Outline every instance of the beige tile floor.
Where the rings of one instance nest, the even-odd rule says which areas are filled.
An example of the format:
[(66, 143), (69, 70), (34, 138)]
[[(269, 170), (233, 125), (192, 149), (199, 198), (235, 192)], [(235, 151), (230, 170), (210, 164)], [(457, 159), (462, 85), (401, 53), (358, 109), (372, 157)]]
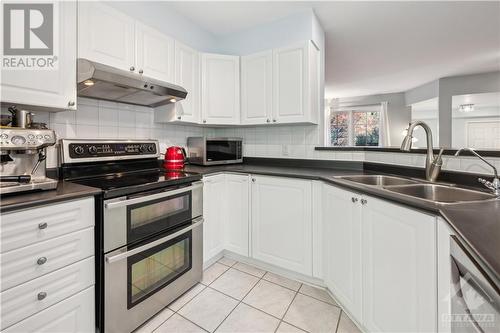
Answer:
[(274, 332), (285, 333), (299, 332), (322, 333), (360, 333), (359, 329), (337, 305), (325, 290), (307, 285), (228, 258), (222, 258), (204, 271), (203, 280), (138, 329), (135, 333), (166, 333), (203, 332), (254, 333)]

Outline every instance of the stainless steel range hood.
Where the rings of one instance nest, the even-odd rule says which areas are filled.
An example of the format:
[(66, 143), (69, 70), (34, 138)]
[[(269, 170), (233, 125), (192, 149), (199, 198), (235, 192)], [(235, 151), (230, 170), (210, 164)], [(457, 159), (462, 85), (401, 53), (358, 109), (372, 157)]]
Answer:
[(183, 88), (173, 84), (149, 78), (139, 74), (117, 69), (113, 67), (83, 59), (78, 59), (77, 66), (77, 84), (78, 96), (144, 106), (155, 107), (179, 101), (186, 98), (188, 92)]

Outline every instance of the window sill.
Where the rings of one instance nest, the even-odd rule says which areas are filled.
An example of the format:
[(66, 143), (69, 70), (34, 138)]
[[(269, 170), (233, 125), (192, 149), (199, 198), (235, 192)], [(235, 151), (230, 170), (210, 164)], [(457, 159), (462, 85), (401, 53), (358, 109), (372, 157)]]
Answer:
[[(409, 153), (418, 154), (426, 154), (427, 150), (424, 148), (417, 148), (413, 149), (409, 152), (401, 151), (399, 147), (375, 147), (365, 146), (343, 147), (319, 146), (314, 149), (320, 151), (348, 151), (381, 152), (401, 153), (405, 154)], [(482, 156), (487, 157), (500, 157), (500, 150), (477, 150)], [(445, 149), (442, 155), (454, 155), (457, 151), (457, 149)], [(463, 152), (460, 156), (474, 156), (469, 152)], [(436, 154), (440, 151), (435, 147), (434, 151)]]

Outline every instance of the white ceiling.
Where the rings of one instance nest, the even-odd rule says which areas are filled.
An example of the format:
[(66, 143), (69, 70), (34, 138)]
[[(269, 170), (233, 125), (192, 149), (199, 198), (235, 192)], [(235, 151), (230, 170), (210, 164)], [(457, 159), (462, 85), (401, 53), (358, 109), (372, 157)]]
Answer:
[(178, 11), (206, 30), (217, 36), (232, 34), (293, 14), (306, 8), (313, 8), (326, 33), (326, 97), (342, 97), (404, 91), (442, 77), (491, 71), (500, 69), (500, 2), (358, 2), (310, 1), (266, 2), (260, 1), (248, 2), (193, 2), (186, 1), (169, 3)]

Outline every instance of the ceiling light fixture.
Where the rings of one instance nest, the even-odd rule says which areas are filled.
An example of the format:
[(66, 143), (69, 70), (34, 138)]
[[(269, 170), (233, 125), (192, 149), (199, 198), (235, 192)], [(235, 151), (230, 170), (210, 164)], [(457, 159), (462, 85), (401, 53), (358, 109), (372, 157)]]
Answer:
[(169, 101), (172, 103), (175, 103), (176, 101), (176, 99), (175, 98), (171, 98)]
[(458, 110), (461, 112), (465, 112), (465, 113), (474, 111), (474, 104), (461, 104), (460, 106), (459, 104)]
[(84, 85), (88, 86), (92, 86), (94, 85), (94, 81), (90, 80), (86, 80), (85, 82), (84, 80)]

